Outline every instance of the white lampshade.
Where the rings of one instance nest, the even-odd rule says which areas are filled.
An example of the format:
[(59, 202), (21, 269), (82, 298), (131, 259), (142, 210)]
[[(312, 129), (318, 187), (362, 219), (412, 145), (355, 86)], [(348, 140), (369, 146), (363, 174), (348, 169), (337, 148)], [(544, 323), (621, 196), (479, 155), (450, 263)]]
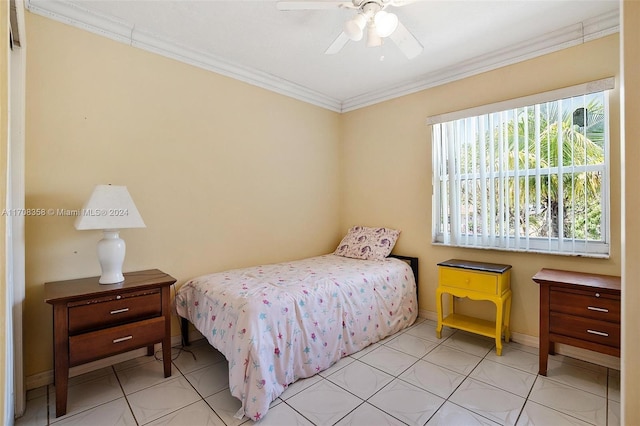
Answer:
[(397, 16), (393, 13), (382, 11), (378, 11), (374, 17), (374, 21), (376, 28), (376, 32), (378, 36), (383, 37), (387, 37), (391, 35), (396, 29), (398, 25), (398, 20)]
[(145, 224), (136, 207), (126, 187), (127, 186), (105, 185), (97, 185), (90, 197), (83, 207), (75, 222), (75, 229), (80, 230), (105, 229), (144, 228)]
[(351, 40), (356, 41), (360, 41), (362, 38), (364, 33), (363, 32), (365, 26), (367, 22), (367, 17), (362, 14), (358, 14), (353, 18), (345, 22), (344, 28), (344, 32)]
[(119, 236), (119, 230), (126, 228), (142, 228), (146, 226), (125, 186), (105, 185), (97, 185), (89, 199), (85, 204), (76, 219), (75, 226), (76, 230), (104, 230), (103, 239), (98, 242), (98, 256), (102, 270), (102, 274), (99, 280), (99, 284), (112, 284), (124, 281), (122, 270), (126, 249), (125, 242)]

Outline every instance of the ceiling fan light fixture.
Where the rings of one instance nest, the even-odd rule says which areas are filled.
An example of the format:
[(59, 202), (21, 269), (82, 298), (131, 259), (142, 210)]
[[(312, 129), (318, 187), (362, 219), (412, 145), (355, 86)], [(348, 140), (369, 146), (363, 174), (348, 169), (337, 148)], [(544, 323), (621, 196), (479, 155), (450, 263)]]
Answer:
[(395, 31), (398, 26), (398, 17), (393, 13), (382, 11), (378, 11), (374, 17), (374, 21), (376, 28), (377, 35), (380, 37), (388, 37)]
[(379, 36), (376, 27), (373, 23), (368, 26), (366, 46), (369, 47), (377, 47), (382, 45), (382, 37)]
[(362, 14), (358, 14), (353, 18), (345, 22), (344, 28), (344, 32), (351, 40), (356, 41), (360, 41), (363, 37), (364, 32), (364, 28), (367, 22), (367, 17)]

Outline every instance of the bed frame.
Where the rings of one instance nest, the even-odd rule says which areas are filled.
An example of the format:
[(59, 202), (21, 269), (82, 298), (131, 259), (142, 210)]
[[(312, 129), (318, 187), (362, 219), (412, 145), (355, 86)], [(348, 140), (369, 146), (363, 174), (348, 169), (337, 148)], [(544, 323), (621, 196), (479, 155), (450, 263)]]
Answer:
[[(405, 256), (393, 254), (390, 254), (389, 257), (396, 258), (406, 262), (411, 268), (415, 279), (416, 285), (416, 297), (418, 294), (418, 258), (416, 257)], [(184, 346), (189, 346), (190, 344), (188, 333), (189, 327), (189, 322), (187, 318), (180, 317), (181, 321), (180, 328), (181, 328), (182, 344)]]
[(412, 270), (415, 279), (416, 285), (416, 295), (418, 295), (418, 284), (419, 282), (418, 277), (419, 279), (418, 270), (418, 257), (414, 257), (392, 254), (391, 253), (388, 257), (396, 258), (404, 261), (409, 264)]

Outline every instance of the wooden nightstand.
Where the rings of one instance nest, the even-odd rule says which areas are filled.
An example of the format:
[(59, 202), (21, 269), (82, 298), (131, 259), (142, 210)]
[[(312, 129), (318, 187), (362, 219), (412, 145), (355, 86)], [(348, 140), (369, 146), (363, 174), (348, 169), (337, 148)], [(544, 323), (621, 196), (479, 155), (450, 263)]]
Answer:
[[(437, 337), (440, 338), (443, 326), (447, 326), (494, 338), (496, 342), (496, 354), (501, 356), (502, 346), (502, 334), (504, 333), (506, 343), (510, 338), (509, 322), (511, 306), (510, 273), (511, 266), (452, 259), (438, 264), (439, 272), (439, 283), (436, 293), (436, 304), (438, 320), (436, 331)], [(496, 306), (496, 318), (495, 322), (475, 318), (455, 313), (455, 304), (454, 297), (465, 297), (475, 300), (487, 300), (493, 302)], [(442, 294), (449, 294), (449, 302), (450, 312), (447, 317), (443, 317)]]
[(540, 285), (539, 375), (547, 375), (548, 354), (555, 354), (555, 343), (561, 343), (619, 357), (620, 353), (621, 309), (621, 290), (620, 277), (549, 269), (541, 269), (532, 279)]
[(174, 278), (158, 269), (124, 273), (125, 281), (117, 284), (100, 285), (97, 277), (45, 283), (45, 301), (53, 306), (55, 387), (56, 385), (56, 417), (66, 414), (68, 378), (69, 368), (75, 366), (131, 350), (147, 346), (147, 355), (153, 355), (153, 344), (162, 343), (164, 371), (165, 378), (171, 376), (171, 346), (170, 285), (176, 282)]

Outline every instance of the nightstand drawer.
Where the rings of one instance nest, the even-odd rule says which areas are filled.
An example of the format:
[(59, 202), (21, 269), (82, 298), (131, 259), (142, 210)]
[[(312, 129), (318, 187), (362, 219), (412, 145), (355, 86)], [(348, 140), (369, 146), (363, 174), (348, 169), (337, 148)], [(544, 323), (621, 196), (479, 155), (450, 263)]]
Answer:
[(90, 300), (69, 308), (69, 335), (125, 323), (130, 321), (150, 318), (161, 315), (162, 311), (160, 289), (128, 293), (124, 293), (114, 296)]
[(601, 292), (593, 292), (565, 291), (550, 289), (550, 310), (556, 312), (560, 312), (603, 321), (615, 322), (619, 324), (621, 320), (620, 309), (620, 300), (619, 296), (606, 294)]
[(165, 317), (155, 318), (75, 336), (69, 337), (69, 357), (70, 365), (77, 365), (145, 346), (155, 343), (163, 339), (165, 332)]
[(601, 321), (565, 314), (550, 312), (550, 332), (582, 340), (614, 347), (620, 347), (620, 325), (612, 322)]
[(498, 288), (500, 279), (495, 274), (489, 274), (476, 271), (471, 272), (463, 269), (458, 269), (439, 267), (440, 274), (439, 285), (444, 286), (458, 288), (493, 295), (499, 295), (508, 289), (508, 285), (503, 289)]

